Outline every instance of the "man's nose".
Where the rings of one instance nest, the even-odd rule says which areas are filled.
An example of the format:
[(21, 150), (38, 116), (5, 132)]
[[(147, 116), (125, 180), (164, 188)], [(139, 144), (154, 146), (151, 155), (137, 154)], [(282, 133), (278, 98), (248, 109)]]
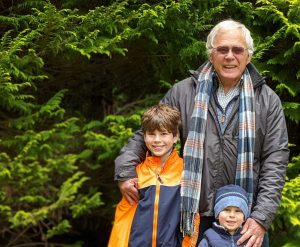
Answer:
[(227, 52), (226, 57), (234, 57), (234, 55), (231, 48), (230, 50), (229, 48), (228, 54)]

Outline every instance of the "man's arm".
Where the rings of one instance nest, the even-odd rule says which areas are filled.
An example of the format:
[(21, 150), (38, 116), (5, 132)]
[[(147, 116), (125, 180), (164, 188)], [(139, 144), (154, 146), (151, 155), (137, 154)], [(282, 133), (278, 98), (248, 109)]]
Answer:
[(118, 183), (120, 190), (122, 194), (126, 199), (129, 203), (131, 205), (138, 202), (139, 198), (139, 196), (137, 186), (137, 178), (133, 178), (123, 181), (119, 181)]
[(284, 115), (279, 97), (275, 94), (270, 96), (270, 100), (268, 110), (267, 112), (266, 129), (265, 137), (263, 142), (261, 156), (261, 166), (258, 184), (258, 193), (256, 199), (256, 203), (252, 210), (250, 217), (244, 226), (242, 232), (243, 236), (240, 238), (239, 243), (243, 242), (247, 239), (249, 239), (246, 247), (259, 247), (262, 243), (264, 234), (268, 229), (274, 218), (281, 199), (281, 192), (285, 182), (286, 170), (289, 154), (287, 129)]
[(115, 180), (120, 181), (124, 181), (132, 178), (136, 178), (137, 176), (136, 172), (135, 167), (145, 159), (146, 153), (146, 147), (143, 136), (143, 133), (141, 129), (140, 129), (135, 132), (134, 136), (130, 138), (127, 144), (121, 149), (120, 153), (116, 159), (115, 160)]
[(256, 202), (252, 210), (250, 217), (254, 219), (267, 230), (271, 224), (275, 216), (278, 207), (279, 207), (281, 199), (281, 193), (285, 182), (286, 172), (289, 156), (287, 128), (284, 115), (279, 97), (277, 95), (273, 95), (270, 100), (267, 115), (267, 122), (266, 120), (267, 127), (262, 147), (261, 158), (261, 167), (259, 175), (258, 188), (258, 193), (256, 198)]
[(122, 194), (132, 206), (133, 202), (137, 202), (139, 198), (137, 187), (137, 176), (136, 172), (135, 167), (145, 159), (146, 153), (146, 146), (144, 142), (143, 134), (141, 130), (137, 130), (132, 138), (130, 138), (128, 142), (121, 150), (120, 154), (115, 160), (115, 178), (118, 182), (119, 187)]
[(258, 223), (253, 219), (249, 217), (243, 227), (242, 232), (241, 230), (242, 237), (238, 240), (237, 244), (240, 245), (245, 241), (248, 240), (247, 245), (244, 246), (247, 247), (259, 247), (262, 245), (264, 237), (266, 231), (264, 227)]

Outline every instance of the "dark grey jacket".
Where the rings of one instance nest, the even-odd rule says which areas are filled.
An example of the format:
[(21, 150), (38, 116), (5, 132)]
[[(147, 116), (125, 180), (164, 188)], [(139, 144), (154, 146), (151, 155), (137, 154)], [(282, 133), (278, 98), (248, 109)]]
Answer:
[[(252, 64), (248, 64), (247, 67), (250, 73), (254, 87), (255, 97), (255, 109), (256, 131), (254, 162), (253, 171), (254, 181), (254, 191), (253, 206), (250, 218), (251, 217), (268, 229), (274, 217), (280, 202), (281, 192), (284, 185), (289, 154), (288, 143), (288, 137), (285, 119), (281, 104), (280, 99), (270, 87), (266, 85), (264, 78), (260, 75)], [(216, 114), (216, 102), (215, 97), (211, 97), (208, 111), (206, 133), (204, 148), (204, 158), (200, 204), (200, 210), (201, 216), (213, 216), (214, 200), (215, 191), (222, 186), (229, 184), (234, 184), (237, 159), (238, 125), (238, 112), (239, 100), (237, 100), (233, 108), (226, 128), (222, 136)], [(182, 145), (182, 148), (187, 138), (194, 102), (196, 85), (199, 71), (192, 71), (190, 77), (175, 84), (166, 94), (162, 101), (176, 107), (180, 110), (182, 121), (182, 128), (180, 132)], [(135, 169), (135, 165), (139, 164), (145, 157), (146, 149), (141, 130), (138, 130), (125, 147), (121, 150), (120, 154), (115, 161), (115, 180), (125, 180), (136, 176)]]

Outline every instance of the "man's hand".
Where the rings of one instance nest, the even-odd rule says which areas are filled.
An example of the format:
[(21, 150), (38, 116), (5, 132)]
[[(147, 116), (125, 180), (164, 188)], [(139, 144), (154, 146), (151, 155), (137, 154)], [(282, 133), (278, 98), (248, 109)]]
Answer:
[(133, 178), (125, 181), (119, 181), (118, 183), (120, 190), (122, 194), (130, 204), (131, 205), (132, 205), (139, 200), (139, 196), (137, 188), (137, 178)]
[(240, 245), (247, 240), (248, 240), (247, 244), (243, 246), (248, 247), (261, 247), (264, 237), (266, 230), (258, 223), (253, 219), (250, 218), (249, 217), (243, 227), (242, 232), (241, 230), (242, 237), (238, 240), (237, 244)]

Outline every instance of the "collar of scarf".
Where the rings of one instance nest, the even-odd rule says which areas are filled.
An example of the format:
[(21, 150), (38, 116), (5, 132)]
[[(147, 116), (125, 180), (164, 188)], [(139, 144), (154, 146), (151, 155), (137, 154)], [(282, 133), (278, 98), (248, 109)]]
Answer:
[[(206, 62), (201, 68), (197, 84), (194, 108), (191, 119), (191, 123), (187, 139), (184, 148), (183, 158), (184, 160), (184, 167), (181, 186), (181, 221), (180, 226), (184, 236), (193, 234), (194, 230), (194, 222), (195, 216), (198, 212), (201, 189), (201, 185), (203, 165), (203, 153), (209, 101), (212, 89), (214, 69), (210, 62)], [(249, 204), (251, 210), (253, 193), (253, 169), (254, 151), (255, 127), (254, 90), (248, 69), (246, 67), (241, 80), (242, 86), (240, 94), (239, 107), (239, 127), (238, 150), (237, 164), (236, 169), (235, 184), (242, 186), (248, 194)]]

